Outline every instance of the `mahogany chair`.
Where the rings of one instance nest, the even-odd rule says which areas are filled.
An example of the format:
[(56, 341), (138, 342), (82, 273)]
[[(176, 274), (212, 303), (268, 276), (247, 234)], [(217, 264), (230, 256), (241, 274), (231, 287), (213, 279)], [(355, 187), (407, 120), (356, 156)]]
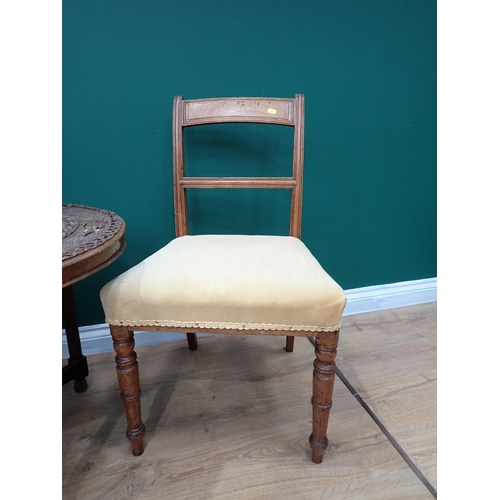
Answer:
[[(332, 400), (336, 355), (341, 318), (347, 300), (343, 290), (323, 269), (300, 239), (302, 202), (304, 121), (304, 96), (296, 95), (294, 99), (268, 98), (232, 98), (184, 100), (182, 96), (175, 96), (173, 114), (173, 155), (176, 238), (154, 254), (110, 282), (101, 290), (101, 299), (116, 351), (117, 373), (127, 421), (126, 436), (131, 440), (133, 455), (142, 455), (145, 427), (141, 420), (140, 391), (137, 357), (134, 351), (134, 330), (147, 331), (187, 332), (189, 349), (197, 349), (196, 332), (212, 333), (286, 336), (286, 351), (292, 351), (294, 336), (315, 338), (312, 405), (313, 409), (313, 429), (309, 439), (313, 462), (320, 463), (328, 443), (326, 432)], [(188, 127), (232, 122), (270, 124), (294, 128), (292, 176), (287, 177), (186, 177), (184, 165), (184, 129)], [(291, 191), (290, 236), (244, 235), (188, 235), (188, 223), (186, 190), (194, 188), (283, 188)]]

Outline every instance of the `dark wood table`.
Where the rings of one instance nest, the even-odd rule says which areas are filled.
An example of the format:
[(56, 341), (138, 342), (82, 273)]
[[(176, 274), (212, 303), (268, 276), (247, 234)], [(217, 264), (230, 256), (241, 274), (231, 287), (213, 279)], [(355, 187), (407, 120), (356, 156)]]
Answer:
[(84, 392), (87, 388), (87, 383), (85, 379), (88, 375), (88, 367), (86, 358), (82, 352), (72, 288), (73, 284), (99, 271), (114, 261), (122, 254), (126, 245), (124, 221), (114, 213), (106, 210), (80, 205), (62, 204), (62, 307), (69, 353), (68, 364), (63, 367), (62, 381), (63, 385), (74, 379), (74, 388), (76, 392)]

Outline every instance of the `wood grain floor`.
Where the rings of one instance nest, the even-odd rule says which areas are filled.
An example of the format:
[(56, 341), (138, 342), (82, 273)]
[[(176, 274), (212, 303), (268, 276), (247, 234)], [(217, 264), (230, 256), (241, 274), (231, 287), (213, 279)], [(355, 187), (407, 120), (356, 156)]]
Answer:
[(432, 303), (345, 317), (337, 361), (339, 376), (336, 381), (329, 430), (330, 446), (321, 465), (311, 463), (308, 437), (311, 431), (311, 398), (313, 347), (307, 338), (296, 338), (294, 354), (284, 352), (284, 338), (244, 336), (213, 336), (200, 339), (198, 351), (190, 352), (184, 342), (137, 348), (141, 379), (143, 418), (146, 427), (145, 454), (134, 458), (124, 432), (126, 426), (116, 378), (113, 352), (88, 356), (90, 374), (87, 393), (75, 394), (71, 384), (63, 385), (62, 472), (63, 499), (298, 499), (433, 499), (436, 487), (436, 304)]

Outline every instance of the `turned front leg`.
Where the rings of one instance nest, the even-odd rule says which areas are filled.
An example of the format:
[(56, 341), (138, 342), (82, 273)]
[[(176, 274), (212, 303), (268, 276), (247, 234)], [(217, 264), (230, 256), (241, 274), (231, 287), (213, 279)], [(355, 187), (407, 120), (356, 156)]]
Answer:
[(324, 450), (328, 447), (327, 430), (329, 415), (332, 404), (332, 396), (334, 383), (335, 369), (335, 359), (337, 351), (339, 332), (331, 333), (323, 333), (318, 334), (316, 341), (316, 346), (315, 351), (316, 359), (314, 363), (313, 380), (313, 394), (312, 398), (313, 414), (313, 431), (309, 439), (310, 445), (312, 449), (312, 458), (313, 462), (318, 463), (322, 462)]
[(134, 334), (125, 327), (110, 326), (111, 333), (113, 340), (113, 346), (117, 355), (115, 358), (117, 373), (121, 396), (124, 405), (127, 423), (126, 437), (131, 441), (132, 447), (133, 455), (137, 456), (142, 454), (144, 450), (143, 443), (143, 439), (145, 431), (145, 427), (141, 420), (140, 391), (137, 357), (134, 351)]

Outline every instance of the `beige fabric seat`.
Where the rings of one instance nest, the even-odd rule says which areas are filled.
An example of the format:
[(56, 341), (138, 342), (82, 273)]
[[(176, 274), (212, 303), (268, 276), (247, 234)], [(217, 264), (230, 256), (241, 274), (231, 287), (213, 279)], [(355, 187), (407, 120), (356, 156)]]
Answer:
[(295, 237), (230, 235), (180, 236), (139, 264), (107, 284), (100, 293), (108, 324), (137, 327), (147, 326), (214, 329), (288, 331), (337, 331), (340, 327), (340, 319), (345, 303), (345, 295), (341, 288), (323, 269), (303, 243)]
[[(127, 421), (126, 435), (131, 442), (133, 455), (143, 454), (145, 428), (141, 418), (139, 371), (134, 345), (134, 331), (186, 332), (190, 350), (197, 349), (197, 332), (286, 336), (286, 352), (293, 352), (295, 336), (309, 337), (315, 341), (312, 404), (312, 433), (309, 439), (313, 462), (320, 463), (328, 443), (326, 432), (332, 400), (336, 355), (342, 313), (347, 299), (340, 286), (328, 275), (301, 240), (304, 132), (304, 97), (298, 93), (294, 98), (228, 98), (185, 100), (180, 95), (174, 98), (173, 125), (174, 203), (176, 238), (145, 260), (108, 283), (101, 291), (101, 299), (113, 341), (118, 378)], [(186, 175), (184, 161), (184, 128), (233, 122), (254, 123), (294, 128), (292, 170), (290, 177), (190, 177)], [(244, 188), (285, 189), (290, 191), (290, 236), (230, 235), (189, 235), (186, 190), (195, 188)]]

